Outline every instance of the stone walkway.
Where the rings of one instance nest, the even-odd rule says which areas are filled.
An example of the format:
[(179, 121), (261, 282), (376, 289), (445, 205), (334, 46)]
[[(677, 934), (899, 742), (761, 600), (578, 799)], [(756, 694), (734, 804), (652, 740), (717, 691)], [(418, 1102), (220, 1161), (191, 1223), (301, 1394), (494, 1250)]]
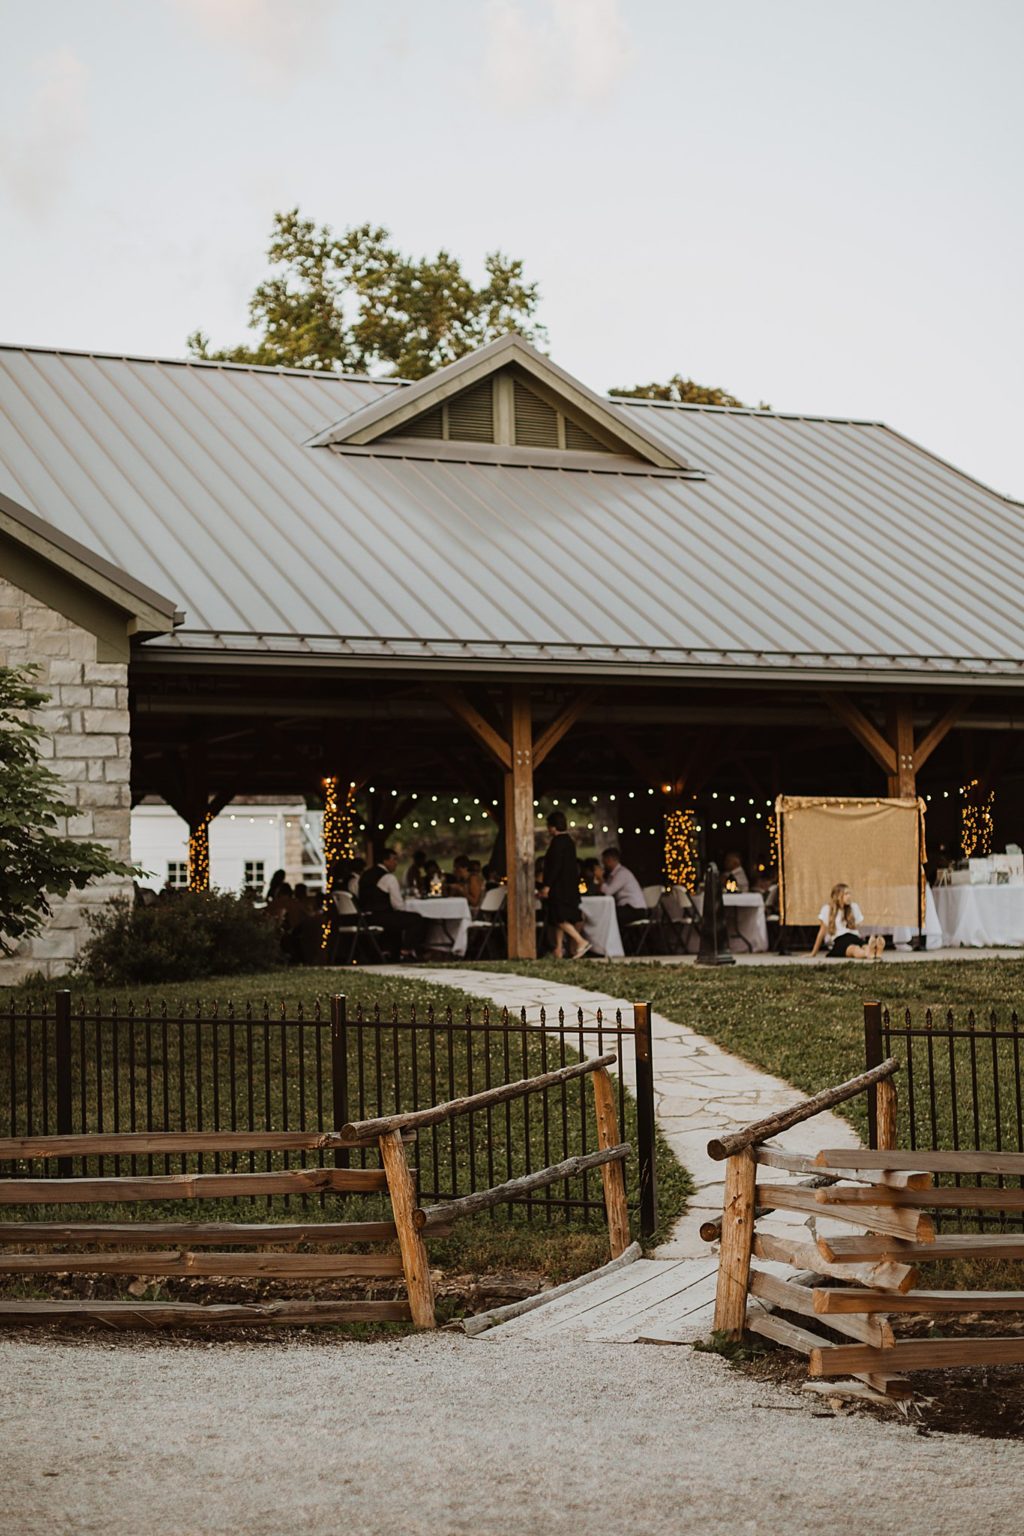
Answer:
[[(655, 1256), (659, 1258), (708, 1260), (709, 1247), (699, 1236), (700, 1222), (721, 1213), (724, 1167), (706, 1156), (706, 1141), (801, 1100), (805, 1095), (784, 1082), (749, 1065), (686, 1026), (652, 1014), (652, 1040), (657, 1124), (674, 1152), (694, 1180), (696, 1191), (687, 1211)], [(478, 969), (417, 967), (404, 969), (389, 966), (386, 971), (457, 988), (517, 1013), (525, 1006), (528, 1021), (537, 1024), (542, 1006), (551, 1017), (561, 1007), (574, 1016), (579, 1006), (590, 1023), (600, 1007), (606, 1018), (621, 1007), (625, 1023), (631, 1018), (631, 1003), (606, 993), (576, 988), (564, 983)], [(814, 1151), (824, 1146), (857, 1146), (859, 1141), (848, 1123), (831, 1114), (822, 1114), (775, 1139), (791, 1151)], [(628, 1058), (622, 1065), (626, 1086), (635, 1091), (633, 1064)]]

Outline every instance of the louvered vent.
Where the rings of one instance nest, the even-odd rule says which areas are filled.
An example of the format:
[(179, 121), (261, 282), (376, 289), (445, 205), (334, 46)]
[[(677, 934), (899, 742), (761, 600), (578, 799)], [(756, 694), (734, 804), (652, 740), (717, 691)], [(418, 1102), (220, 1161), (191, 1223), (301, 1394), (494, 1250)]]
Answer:
[(610, 452), (605, 444), (593, 436), (583, 427), (566, 417), (565, 424), (565, 446), (568, 450), (591, 452)]
[(400, 426), (394, 432), (386, 434), (389, 437), (441, 439), (443, 434), (442, 408), (439, 406)]
[(556, 410), (516, 380), (514, 388), (515, 438), (518, 445), (558, 448), (558, 418)]
[(488, 379), (452, 398), (448, 403), (448, 436), (450, 440), (494, 443), (493, 394), (492, 380)]

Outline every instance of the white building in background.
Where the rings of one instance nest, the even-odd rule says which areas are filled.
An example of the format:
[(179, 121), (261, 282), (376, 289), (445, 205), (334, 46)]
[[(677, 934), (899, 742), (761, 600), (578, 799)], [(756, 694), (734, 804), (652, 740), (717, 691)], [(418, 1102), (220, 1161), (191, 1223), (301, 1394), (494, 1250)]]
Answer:
[[(275, 803), (233, 801), (210, 824), (210, 885), (223, 890), (264, 889), (276, 869), (284, 868), (289, 884), (303, 882), (311, 889), (322, 889), (324, 874), (322, 850), (322, 812), (308, 810), (303, 802)], [(165, 802), (142, 802), (131, 810), (131, 859), (145, 871), (138, 881), (141, 886), (158, 891), (167, 884), (183, 889), (187, 887), (188, 825)]]

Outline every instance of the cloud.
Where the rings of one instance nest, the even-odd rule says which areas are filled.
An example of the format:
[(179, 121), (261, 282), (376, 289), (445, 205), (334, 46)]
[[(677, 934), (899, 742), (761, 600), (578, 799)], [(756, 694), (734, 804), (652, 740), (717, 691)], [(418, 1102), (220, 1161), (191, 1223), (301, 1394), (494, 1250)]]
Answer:
[(530, 6), (525, 0), (488, 0), (484, 66), (487, 88), (506, 108), (571, 102), (591, 109), (608, 103), (633, 64), (634, 50), (621, 9), (621, 0), (542, 0)]
[(337, 8), (335, 0), (170, 0), (173, 7), (188, 17), (197, 30), (211, 43), (243, 62), (254, 84), (265, 86), (293, 88), (305, 75), (321, 68), (325, 61), (324, 35)]
[(16, 120), (0, 131), (0, 182), (5, 186), (14, 205), (30, 218), (43, 223), (69, 190), (74, 160), (88, 128), (88, 67), (68, 48), (38, 57), (31, 70), (34, 82), (25, 104), (20, 106), (9, 96), (8, 105)]

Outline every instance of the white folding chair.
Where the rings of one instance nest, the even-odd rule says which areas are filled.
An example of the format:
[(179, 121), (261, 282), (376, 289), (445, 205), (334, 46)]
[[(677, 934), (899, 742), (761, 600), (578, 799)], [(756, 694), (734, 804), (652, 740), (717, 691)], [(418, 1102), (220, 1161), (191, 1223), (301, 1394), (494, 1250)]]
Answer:
[[(347, 891), (337, 890), (332, 893), (332, 899), (335, 910), (335, 920), (330, 953), (332, 964), (352, 964), (363, 941), (378, 963), (383, 963), (384, 957), (378, 940), (384, 936), (384, 930), (381, 925), (369, 923), (353, 898)], [(345, 939), (349, 940), (347, 958), (343, 961), (338, 960)]]
[(485, 891), (477, 915), (468, 925), (467, 958), (480, 960), (489, 950), (491, 945), (500, 935), (504, 925), (503, 917), (507, 899), (507, 889), (499, 886)]

